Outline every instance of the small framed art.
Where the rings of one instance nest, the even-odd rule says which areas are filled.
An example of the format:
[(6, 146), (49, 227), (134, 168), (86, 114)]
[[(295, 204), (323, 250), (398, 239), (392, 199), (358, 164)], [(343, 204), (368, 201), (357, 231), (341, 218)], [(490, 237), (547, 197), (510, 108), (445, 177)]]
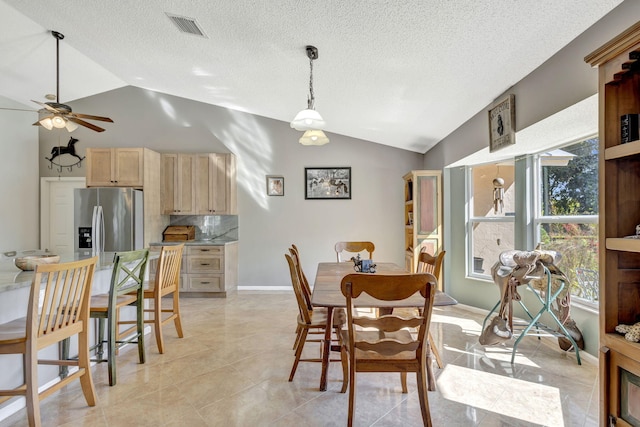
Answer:
[(494, 107), (488, 111), (490, 139), (489, 137), (489, 151), (494, 152), (507, 146), (515, 144), (515, 95), (511, 94), (506, 98), (501, 101)]
[(284, 176), (268, 175), (266, 177), (266, 181), (267, 195), (272, 196), (284, 196)]
[(305, 199), (351, 199), (352, 190), (351, 187), (351, 167), (307, 167), (305, 170)]

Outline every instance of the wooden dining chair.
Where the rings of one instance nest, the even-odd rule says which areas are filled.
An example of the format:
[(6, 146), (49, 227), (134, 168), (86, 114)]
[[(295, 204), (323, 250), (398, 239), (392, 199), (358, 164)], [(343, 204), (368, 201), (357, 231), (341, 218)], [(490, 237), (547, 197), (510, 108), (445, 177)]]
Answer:
[[(341, 290), (346, 299), (347, 327), (342, 333), (343, 351), (348, 354), (349, 364), (349, 399), (348, 426), (353, 426), (355, 410), (356, 372), (416, 372), (418, 392), (424, 426), (431, 426), (427, 392), (427, 365), (430, 361), (427, 338), (437, 281), (432, 274), (373, 275), (360, 273), (346, 275), (341, 282)], [(368, 296), (379, 300), (391, 302), (404, 300), (419, 292), (425, 299), (421, 314), (403, 317), (390, 314), (378, 317), (358, 316), (355, 310), (355, 302), (360, 298)], [(410, 329), (416, 331), (411, 334)]]
[[(438, 281), (440, 281), (442, 265), (446, 251), (440, 251), (436, 257), (423, 250), (419, 253), (418, 258), (417, 273), (429, 273), (434, 275)], [(436, 345), (432, 344), (434, 343), (431, 332), (429, 332), (428, 338), (431, 346), (431, 350), (438, 366), (442, 370), (444, 366)], [(436, 289), (435, 301), (438, 299), (438, 294), (443, 292)], [(429, 375), (430, 381), (434, 380), (434, 375)]]
[[(375, 245), (371, 242), (367, 241), (355, 242), (357, 241), (340, 241), (335, 244), (334, 249), (336, 253), (337, 262), (349, 261), (353, 254), (368, 252), (369, 259), (373, 259), (373, 253), (375, 249)], [(350, 254), (343, 254), (344, 251)]]
[[(24, 363), (24, 384), (12, 390), (0, 390), (0, 403), (14, 396), (25, 396), (28, 421), (31, 427), (41, 426), (40, 407), (40, 400), (79, 378), (84, 398), (89, 406), (96, 406), (96, 396), (90, 368), (89, 343), (89, 306), (93, 276), (98, 256), (84, 260), (66, 263), (41, 265), (36, 266), (31, 287), (26, 318), (19, 319), (0, 325), (0, 354), (22, 354)], [(77, 360), (38, 360), (38, 351), (77, 335), (79, 356)], [(38, 365), (77, 366), (77, 370), (45, 389), (39, 392), (38, 372)]]
[[(179, 303), (180, 277), (180, 270), (184, 243), (181, 244), (161, 246), (161, 248), (156, 271), (155, 278), (146, 283), (142, 293), (145, 300), (154, 300), (151, 308), (144, 309), (144, 312), (150, 314), (149, 318), (144, 319), (144, 323), (149, 323), (154, 325), (155, 338), (159, 353), (164, 354), (164, 343), (162, 331), (162, 327), (167, 323), (173, 321), (179, 338), (183, 338), (183, 332), (181, 322)], [(172, 303), (171, 307), (163, 308), (163, 297), (171, 295)], [(119, 324), (131, 324), (136, 323), (133, 321), (119, 321)]]
[[(292, 284), (299, 310), (299, 314), (297, 318), (297, 325), (300, 331), (297, 335), (295, 347), (295, 359), (290, 374), (289, 381), (293, 381), (299, 362), (322, 362), (322, 348), (323, 338), (315, 339), (311, 337), (320, 335), (324, 338), (327, 322), (327, 312), (326, 308), (318, 308), (314, 310), (309, 309), (303, 294), (298, 267), (294, 256), (285, 253), (285, 257), (288, 263)], [(340, 361), (342, 363), (343, 377), (343, 384), (341, 392), (346, 392), (348, 367), (345, 353), (341, 351), (341, 330), (346, 321), (344, 310), (335, 310), (333, 314), (332, 326), (333, 326), (336, 340), (339, 344), (335, 350), (340, 351), (340, 359), (329, 359), (330, 362)], [(305, 344), (309, 342), (317, 342), (321, 344), (319, 357), (315, 358), (302, 358), (302, 354)]]
[[(108, 362), (109, 383), (111, 387), (116, 384), (116, 365), (115, 358), (117, 349), (126, 344), (137, 343), (140, 364), (145, 363), (144, 334), (144, 307), (143, 286), (149, 253), (148, 249), (139, 251), (119, 252), (114, 255), (112, 274), (109, 292), (104, 294), (92, 295), (90, 303), (90, 317), (98, 319), (98, 327), (96, 348), (97, 362)], [(118, 330), (120, 309), (130, 305), (136, 305), (136, 326), (123, 331)], [(107, 344), (107, 360), (103, 356), (104, 344)], [(107, 324), (107, 340), (104, 339), (105, 322)]]

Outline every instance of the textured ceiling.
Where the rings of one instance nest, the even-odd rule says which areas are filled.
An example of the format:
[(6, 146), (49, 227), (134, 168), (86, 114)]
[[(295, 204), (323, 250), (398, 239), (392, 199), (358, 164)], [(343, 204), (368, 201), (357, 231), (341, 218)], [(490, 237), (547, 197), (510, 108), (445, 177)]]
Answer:
[[(67, 102), (128, 84), (288, 122), (306, 105), (310, 67), (304, 48), (308, 43), (317, 46), (320, 58), (314, 62), (314, 82), (315, 106), (327, 123), (326, 131), (424, 153), (610, 11), (622, 0), (321, 0), (317, 1), (285, 0), (143, 0), (69, 0), (52, 2), (43, 0), (0, 0), (0, 95), (31, 106), (30, 99), (43, 101), (45, 93), (55, 93), (55, 40), (46, 30), (56, 30), (67, 36), (60, 44), (60, 101)], [(207, 38), (180, 33), (165, 13), (196, 19)], [(108, 111), (90, 113), (108, 115)]]

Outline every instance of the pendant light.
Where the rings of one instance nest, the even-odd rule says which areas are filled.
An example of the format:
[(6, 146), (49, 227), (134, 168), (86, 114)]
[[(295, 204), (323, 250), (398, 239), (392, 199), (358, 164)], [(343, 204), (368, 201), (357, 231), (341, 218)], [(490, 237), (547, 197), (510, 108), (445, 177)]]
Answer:
[(313, 61), (318, 58), (318, 51), (316, 47), (312, 46), (306, 46), (306, 54), (310, 61), (310, 69), (309, 92), (307, 108), (299, 112), (290, 124), (292, 128), (301, 131), (305, 131), (305, 133), (299, 141), (302, 145), (323, 145), (330, 141), (322, 131), (325, 127), (325, 123), (320, 114), (314, 108), (315, 101), (313, 89)]
[(322, 130), (315, 129), (313, 130), (307, 130), (299, 140), (299, 143), (303, 145), (323, 145), (329, 142), (329, 138), (326, 136)]

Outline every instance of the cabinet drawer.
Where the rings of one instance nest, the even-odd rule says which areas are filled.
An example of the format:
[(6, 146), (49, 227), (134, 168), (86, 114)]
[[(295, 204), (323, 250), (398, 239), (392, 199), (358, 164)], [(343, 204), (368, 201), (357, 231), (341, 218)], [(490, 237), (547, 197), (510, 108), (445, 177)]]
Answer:
[(215, 292), (224, 292), (224, 275), (220, 274), (201, 276), (188, 275), (188, 282), (187, 291)]
[(220, 255), (224, 254), (224, 246), (186, 246), (187, 254), (190, 255)]
[(195, 273), (223, 273), (224, 265), (223, 256), (187, 256), (188, 269), (188, 273), (192, 274)]

